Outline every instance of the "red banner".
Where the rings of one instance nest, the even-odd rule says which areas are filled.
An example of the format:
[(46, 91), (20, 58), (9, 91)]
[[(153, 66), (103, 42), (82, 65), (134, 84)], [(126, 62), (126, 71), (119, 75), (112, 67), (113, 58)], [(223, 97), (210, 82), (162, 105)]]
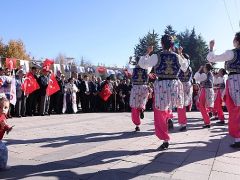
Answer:
[(37, 81), (31, 72), (27, 73), (27, 74), (23, 84), (22, 85), (22, 89), (26, 95), (28, 95), (40, 88), (38, 83)]
[(49, 83), (47, 89), (46, 88), (46, 93), (49, 97), (50, 96), (60, 90), (60, 88), (56, 79), (53, 73), (52, 73), (50, 77)]
[(6, 58), (6, 68), (7, 68), (12, 71), (14, 69), (16, 69), (16, 58)]
[(99, 95), (101, 98), (102, 99), (105, 101), (107, 101), (109, 97), (110, 97), (112, 93), (108, 84), (105, 84), (102, 90), (99, 94)]

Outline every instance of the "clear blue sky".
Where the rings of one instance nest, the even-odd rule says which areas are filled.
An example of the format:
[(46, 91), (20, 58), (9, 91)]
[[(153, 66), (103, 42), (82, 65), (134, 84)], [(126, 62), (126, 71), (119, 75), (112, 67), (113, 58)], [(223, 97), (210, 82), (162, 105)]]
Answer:
[[(1, 8), (0, 13), (1, 18), (0, 35), (6, 43), (11, 39), (20, 39), (24, 41), (27, 51), (36, 58), (46, 57), (50, 58), (54, 58), (60, 53), (79, 59), (83, 57), (95, 64), (99, 62), (107, 65), (111, 65), (115, 64), (123, 66), (128, 61), (128, 57), (133, 54), (133, 49), (139, 38), (146, 34), (150, 30), (155, 29), (158, 33), (162, 34), (165, 26), (170, 24), (178, 31), (183, 31), (187, 28), (191, 28), (195, 27), (197, 33), (201, 33), (205, 40), (215, 39), (216, 43), (217, 52), (221, 52), (232, 47), (232, 39), (234, 35), (227, 16), (223, 0), (172, 0), (170, 1), (158, 0), (61, 0), (2, 0), (0, 3)], [(240, 30), (239, 26), (240, 10), (240, 0), (225, 0), (233, 26), (235, 32)]]

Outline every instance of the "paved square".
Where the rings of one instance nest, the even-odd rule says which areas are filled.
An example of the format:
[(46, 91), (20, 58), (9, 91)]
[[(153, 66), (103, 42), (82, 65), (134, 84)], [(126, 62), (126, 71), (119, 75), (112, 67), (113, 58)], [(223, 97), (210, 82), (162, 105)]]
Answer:
[(12, 166), (11, 171), (0, 172), (0, 179), (99, 179), (109, 180), (138, 179), (170, 179), (219, 180), (223, 179), (240, 180), (240, 151), (233, 150), (228, 145), (233, 141), (227, 136), (227, 126), (217, 126), (213, 120), (213, 126), (209, 129), (201, 129), (202, 123), (200, 112), (192, 112), (188, 113), (189, 121), (187, 132), (178, 132), (177, 121), (175, 118), (175, 128), (171, 133), (171, 142), (169, 150), (162, 152), (156, 150), (161, 143), (154, 134), (153, 112), (145, 113), (145, 119), (142, 120), (141, 131), (137, 133), (133, 132), (135, 127), (132, 123), (130, 113), (98, 113), (66, 115), (56, 115), (40, 117), (31, 117), (19, 119), (13, 119), (9, 120), (9, 124), (15, 125), (15, 129), (4, 139), (8, 142), (9, 156), (9, 165)]

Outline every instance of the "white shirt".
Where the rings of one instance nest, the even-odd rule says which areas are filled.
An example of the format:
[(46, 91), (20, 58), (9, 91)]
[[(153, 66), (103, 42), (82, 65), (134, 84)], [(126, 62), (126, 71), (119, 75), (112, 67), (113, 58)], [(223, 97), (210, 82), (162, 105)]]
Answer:
[(203, 81), (207, 80), (207, 74), (203, 73), (200, 74), (199, 72), (196, 72), (194, 76), (194, 79), (199, 82), (203, 82)]
[(234, 57), (234, 52), (232, 50), (228, 50), (223, 53), (219, 55), (215, 55), (215, 53), (213, 52), (209, 52), (207, 56), (207, 60), (210, 62), (223, 62), (232, 60)]
[[(129, 73), (132, 74), (133, 72), (134, 66), (130, 64), (128, 64), (126, 68)], [(138, 64), (142, 69), (147, 69), (147, 73), (149, 74), (151, 72), (152, 68), (153, 67), (143, 68)]]
[(89, 91), (88, 81), (85, 81), (86, 88), (86, 92), (90, 92)]
[[(157, 54), (154, 54), (150, 56), (149, 55), (143, 56), (141, 56), (139, 61), (138, 64), (141, 68), (146, 69), (150, 67), (152, 68), (152, 67), (156, 66), (158, 62), (158, 58)], [(184, 72), (186, 72), (189, 66), (189, 61), (187, 59), (180, 57), (182, 56), (177, 55), (178, 59), (179, 59), (179, 63), (181, 67), (179, 68)]]

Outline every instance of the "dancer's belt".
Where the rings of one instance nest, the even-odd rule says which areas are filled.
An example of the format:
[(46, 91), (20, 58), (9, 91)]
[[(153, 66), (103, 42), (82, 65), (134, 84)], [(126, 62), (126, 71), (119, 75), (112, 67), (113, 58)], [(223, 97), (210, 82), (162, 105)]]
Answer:
[(230, 71), (229, 76), (231, 75), (240, 74), (240, 73), (235, 72), (231, 72)]
[(167, 80), (178, 80), (178, 78), (160, 78), (160, 77), (156, 80), (160, 81)]

